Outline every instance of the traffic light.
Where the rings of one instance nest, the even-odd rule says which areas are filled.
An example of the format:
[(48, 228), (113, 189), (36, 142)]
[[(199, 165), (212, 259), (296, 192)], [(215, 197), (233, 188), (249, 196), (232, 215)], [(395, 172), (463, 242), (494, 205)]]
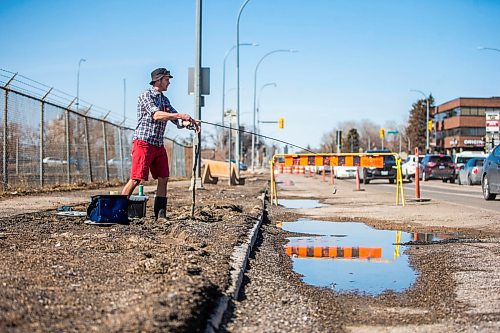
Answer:
[(385, 135), (385, 130), (384, 128), (380, 128), (379, 132), (381, 140), (382, 139), (384, 139)]
[(428, 123), (428, 127), (427, 125), (428, 131), (432, 131), (433, 127), (433, 123), (432, 120), (429, 120)]
[(284, 127), (284, 118), (282, 117), (280, 117), (278, 122), (280, 130), (281, 129), (285, 128)]

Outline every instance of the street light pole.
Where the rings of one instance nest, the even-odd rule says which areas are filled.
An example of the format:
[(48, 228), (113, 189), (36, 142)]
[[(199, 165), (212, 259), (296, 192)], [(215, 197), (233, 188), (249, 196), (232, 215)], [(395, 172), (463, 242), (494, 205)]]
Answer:
[[(223, 66), (222, 88), (222, 109), (221, 116), (222, 114), (221, 124), (224, 125), (224, 121), (225, 103), (225, 91), (226, 63), (228, 56), (232, 50), (233, 51), (236, 47), (236, 45), (234, 45), (229, 49), (227, 50), (224, 57)], [(241, 43), (240, 46), (257, 46), (260, 44), (254, 43)], [(223, 148), (222, 137), (221, 135), (221, 137), (221, 152)]]
[[(79, 153), (79, 141), (80, 137), (79, 126), (79, 118), (80, 117), (76, 118), (76, 134), (75, 138), (76, 148), (76, 159), (77, 163), (76, 165), (78, 172), (79, 170), (79, 162), (80, 158)], [(86, 59), (81, 58), (78, 63), (77, 80), (77, 86), (76, 107), (76, 111), (78, 114), (79, 110), (79, 91), (80, 71), (81, 63), (86, 61)], [(69, 162), (70, 164), (69, 157), (68, 159), (68, 168), (70, 167)], [(78, 137), (78, 143), (77, 141), (76, 137), (77, 139)]]
[[(272, 54), (280, 52), (296, 52), (296, 50), (288, 49), (278, 49), (269, 52), (263, 56), (261, 58), (257, 64), (254, 73), (254, 82), (253, 115), (253, 133), (257, 132), (256, 131), (256, 95), (257, 75), (258, 69), (260, 65), (264, 59)], [(256, 171), (255, 170), (255, 135), (252, 135), (252, 172)]]
[(257, 116), (257, 134), (260, 134), (260, 124), (259, 126), (260, 120), (260, 100), (262, 92), (266, 87), (271, 86), (277, 87), (277, 84), (274, 82), (270, 82), (272, 83), (268, 83), (261, 86), (258, 97), (257, 98), (257, 106), (256, 110)]
[(76, 105), (76, 110), (78, 113), (79, 105), (79, 87), (80, 69), (81, 63), (86, 61), (86, 59), (81, 58), (78, 63), (77, 80), (77, 88)]
[(239, 177), (240, 152), (240, 145), (241, 147), (240, 138), (240, 131), (239, 133), (240, 125), (240, 86), (239, 55), (240, 54), (239, 49), (240, 44), (239, 37), (239, 26), (241, 14), (243, 10), (250, 0), (245, 0), (245, 1), (240, 8), (237, 18), (237, 38), (236, 42), (237, 56), (237, 97), (237, 117), (236, 128), (237, 132), (235, 150), (235, 156), (237, 175)]
[(272, 86), (277, 87), (277, 84), (274, 82), (270, 83), (268, 83), (263, 85), (260, 89), (259, 94), (257, 100), (257, 110), (256, 108), (257, 114), (257, 134), (260, 134), (260, 97), (264, 88), (268, 86)]
[(409, 91), (416, 92), (417, 92), (423, 95), (425, 100), (426, 100), (426, 122), (425, 126), (426, 134), (426, 153), (429, 153), (429, 132), (428, 128), (429, 118), (429, 108), (430, 100), (426, 95), (425, 93), (419, 90), (416, 90), (412, 89)]

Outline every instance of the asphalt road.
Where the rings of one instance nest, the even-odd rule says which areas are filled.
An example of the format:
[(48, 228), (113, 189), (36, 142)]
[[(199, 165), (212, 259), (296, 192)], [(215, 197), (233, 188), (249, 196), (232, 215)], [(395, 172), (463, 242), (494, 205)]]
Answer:
[[(494, 201), (487, 201), (483, 198), (480, 185), (476, 185), (472, 186), (444, 183), (440, 180), (430, 180), (425, 182), (421, 181), (420, 184), (420, 198), (443, 201), (461, 206), (462, 207), (471, 207), (492, 210), (500, 213), (500, 194)], [(387, 180), (374, 180), (366, 185), (361, 183), (361, 188), (376, 188), (386, 192), (395, 191), (395, 184), (389, 184)], [(407, 200), (415, 198), (415, 182), (410, 183), (404, 182), (405, 197)], [(356, 180), (347, 180), (354, 183)]]

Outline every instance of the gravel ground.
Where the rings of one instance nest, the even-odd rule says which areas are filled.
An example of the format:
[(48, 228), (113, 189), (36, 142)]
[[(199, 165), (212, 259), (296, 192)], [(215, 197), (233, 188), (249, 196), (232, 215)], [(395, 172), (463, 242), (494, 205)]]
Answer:
[[(222, 185), (215, 186), (207, 185), (205, 190), (197, 191), (196, 220), (190, 220), (191, 196), (186, 182), (174, 183), (170, 186), (168, 213), (169, 221), (163, 224), (156, 223), (151, 216), (133, 221), (128, 225), (117, 225), (110, 227), (98, 227), (85, 224), (82, 218), (56, 216), (54, 207), (45, 207), (46, 211), (0, 217), (0, 284), (0, 332), (189, 332), (202, 331), (217, 299), (227, 287), (229, 276), (229, 262), (232, 250), (248, 232), (261, 210), (260, 194), (266, 187), (265, 180), (257, 180), (244, 187), (232, 188)], [(22, 201), (28, 207), (44, 201), (44, 197), (31, 195), (22, 198), (14, 197), (4, 198), (2, 205), (17, 204), (18, 212), (23, 211)], [(72, 193), (50, 194), (66, 199), (50, 201), (52, 205), (57, 202), (84, 201), (85, 197)], [(83, 205), (75, 207), (78, 211), (86, 209)], [(148, 212), (153, 212), (150, 199)]]

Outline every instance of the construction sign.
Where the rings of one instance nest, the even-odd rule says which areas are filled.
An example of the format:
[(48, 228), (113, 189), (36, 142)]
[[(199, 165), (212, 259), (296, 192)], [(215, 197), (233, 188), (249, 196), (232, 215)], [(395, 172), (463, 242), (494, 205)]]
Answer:
[(275, 167), (282, 168), (303, 168), (307, 166), (312, 167), (329, 167), (331, 168), (336, 166), (370, 168), (383, 168), (385, 159), (394, 156), (396, 163), (397, 174), (396, 179), (396, 205), (401, 201), (403, 206), (405, 205), (401, 166), (401, 160), (396, 153), (384, 152), (379, 152), (375, 153), (343, 153), (335, 154), (329, 153), (307, 154), (275, 154), (270, 162), (271, 166), (271, 202), (277, 205), (278, 199), (275, 177)]

